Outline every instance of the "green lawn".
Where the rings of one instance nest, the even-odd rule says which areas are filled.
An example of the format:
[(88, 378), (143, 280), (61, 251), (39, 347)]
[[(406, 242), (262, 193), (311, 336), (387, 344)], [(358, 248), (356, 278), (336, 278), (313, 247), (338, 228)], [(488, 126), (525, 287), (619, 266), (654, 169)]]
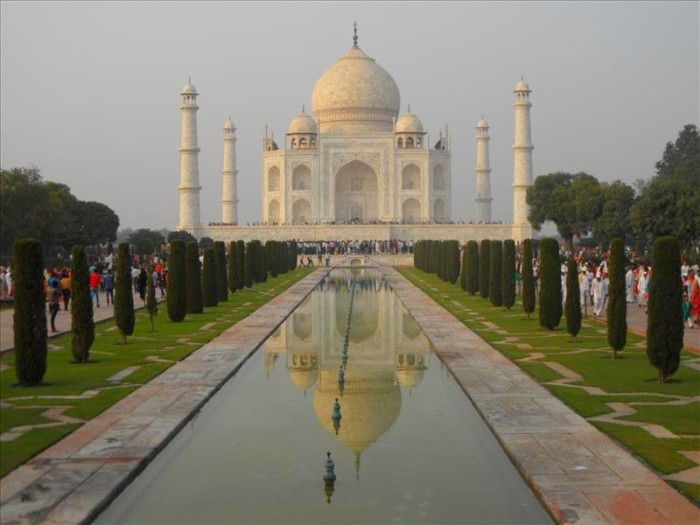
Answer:
[[(42, 414), (47, 408), (58, 405), (65, 407), (64, 415), (85, 420), (91, 419), (201, 346), (313, 271), (300, 268), (292, 272), (273, 278), (268, 278), (267, 282), (229, 295), (229, 300), (214, 308), (207, 308), (203, 314), (188, 314), (183, 322), (173, 323), (168, 319), (165, 304), (161, 302), (155, 324), (155, 331), (151, 332), (147, 314), (142, 310), (137, 312), (135, 330), (125, 346), (113, 320), (96, 325), (96, 337), (90, 355), (90, 362), (82, 365), (72, 363), (70, 334), (49, 339), (47, 371), (42, 385), (34, 387), (20, 387), (16, 382), (12, 353), (5, 354), (0, 360), (3, 369), (0, 373), (0, 398), (3, 402), (2, 413), (2, 433), (14, 427), (50, 422)], [(9, 472), (77, 428), (80, 424), (65, 424), (60, 426), (30, 430), (14, 440), (3, 442), (0, 448), (0, 476), (4, 476)], [(110, 377), (128, 367), (137, 367), (135, 371), (120, 381), (107, 381)], [(93, 391), (82, 399), (70, 398), (88, 392)], [(68, 396), (58, 398), (45, 396)]]
[[(646, 354), (644, 337), (629, 332), (626, 347), (615, 360), (607, 344), (606, 325), (585, 318), (580, 332), (575, 341), (564, 330), (564, 319), (557, 330), (548, 331), (539, 327), (537, 311), (528, 320), (519, 302), (510, 310), (494, 306), (479, 296), (471, 296), (460, 290), (459, 286), (446, 283), (435, 276), (413, 268), (397, 268), (401, 273), (493, 346), (503, 353), (580, 415), (589, 418), (614, 412), (606, 403), (628, 403), (637, 412), (619, 419), (658, 424), (676, 434), (678, 439), (656, 438), (644, 429), (603, 422), (591, 421), (601, 430), (619, 442), (661, 474), (671, 474), (697, 465), (679, 452), (700, 450), (700, 403), (667, 404), (675, 400), (685, 400), (700, 393), (700, 371), (687, 366), (688, 360), (699, 357), (686, 351), (682, 352), (681, 365), (668, 384), (658, 384), (656, 369), (649, 364)], [(559, 363), (583, 378), (574, 384), (601, 388), (605, 395), (592, 395), (579, 388), (551, 383), (565, 378), (545, 363)], [(700, 486), (674, 482), (673, 486), (699, 504)], [(543, 353), (543, 358), (521, 361), (534, 353)], [(634, 403), (654, 403), (640, 405)]]

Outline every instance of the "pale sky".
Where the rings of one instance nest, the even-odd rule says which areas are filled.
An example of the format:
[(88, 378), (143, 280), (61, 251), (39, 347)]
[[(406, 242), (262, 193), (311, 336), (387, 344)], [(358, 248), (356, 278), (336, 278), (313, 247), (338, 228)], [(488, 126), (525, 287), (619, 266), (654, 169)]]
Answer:
[(202, 222), (221, 220), (222, 125), (229, 113), (237, 128), (239, 223), (261, 220), (261, 135), (266, 121), (280, 138), (303, 104), (310, 106), (311, 92), (318, 77), (352, 46), (352, 20), (358, 20), (360, 46), (395, 78), (401, 92), (402, 113), (409, 103), (435, 141), (440, 127), (447, 121), (453, 140), (453, 220), (475, 216), (475, 125), (483, 112), (490, 125), (494, 219), (510, 221), (512, 212), (513, 87), (523, 73), (531, 88), (535, 176), (554, 171), (586, 171), (605, 181), (620, 179), (628, 183), (651, 176), (665, 146), (686, 123), (699, 124), (699, 10), (697, 2), (425, 3), (274, 3), (2, 2), (0, 9), (0, 162), (3, 168), (37, 165), (46, 179), (67, 184), (80, 199), (105, 202), (118, 213), (122, 227), (173, 228), (177, 225), (180, 127), (179, 92), (189, 75), (199, 92), (200, 171)]

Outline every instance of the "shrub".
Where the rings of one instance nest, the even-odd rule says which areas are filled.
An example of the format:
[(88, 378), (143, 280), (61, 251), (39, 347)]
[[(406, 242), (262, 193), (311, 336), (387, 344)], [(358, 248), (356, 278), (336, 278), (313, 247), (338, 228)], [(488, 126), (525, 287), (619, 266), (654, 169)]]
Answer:
[(566, 325), (567, 332), (575, 339), (580, 330), (582, 317), (577, 263), (572, 259), (570, 259), (567, 266), (565, 311)]
[(481, 241), (479, 253), (479, 287), (480, 295), (485, 299), (489, 297), (489, 286), (490, 264), (490, 241), (486, 239)]
[(13, 246), (13, 273), (15, 296), (15, 304), (13, 318), (15, 369), (18, 382), (22, 386), (31, 386), (40, 384), (46, 371), (47, 347), (46, 295), (44, 291), (43, 258), (41, 245), (36, 239), (18, 239)]
[(194, 242), (187, 243), (185, 256), (186, 260), (185, 278), (186, 276), (186, 313), (202, 313), (204, 308), (203, 302), (202, 285), (201, 264), (199, 258), (199, 249), (198, 244)]
[(490, 262), (489, 285), (489, 296), (493, 306), (502, 306), (503, 302), (501, 285), (502, 281), (503, 253), (503, 245), (502, 241), (493, 240), (490, 244)]
[(214, 307), (218, 305), (217, 281), (216, 276), (216, 255), (213, 248), (209, 248), (204, 251), (203, 268), (203, 301), (205, 307)]
[(132, 286), (132, 283), (129, 245), (126, 243), (120, 243), (118, 247), (118, 251), (115, 282), (115, 290), (114, 307), (115, 321), (118, 329), (123, 338), (123, 343), (127, 344), (127, 336), (132, 335), (134, 330), (135, 320)]
[(168, 260), (168, 275), (166, 301), (167, 301), (167, 312), (171, 321), (176, 322), (180, 322), (184, 320), (187, 308), (187, 297), (185, 249), (185, 244), (181, 241), (176, 241), (170, 244), (170, 252)]
[(222, 241), (216, 241), (214, 244), (214, 249), (216, 257), (217, 295), (218, 302), (223, 302), (228, 300), (228, 293), (227, 270), (226, 260), (225, 243)]
[(557, 327), (561, 319), (562, 313), (562, 300), (561, 279), (559, 261), (559, 244), (554, 238), (546, 238), (541, 240), (540, 249), (540, 277), (539, 322), (541, 326), (547, 329), (552, 330)]
[[(154, 324), (154, 319), (157, 315), (158, 311), (158, 307), (155, 292), (155, 288), (153, 280), (153, 272), (149, 269), (147, 277), (146, 304), (146, 309), (149, 315), (151, 331), (155, 331)], [(196, 243), (191, 243), (195, 244), (196, 247)]]
[(610, 254), (608, 264), (608, 272), (609, 280), (607, 314), (607, 330), (608, 342), (613, 350), (613, 357), (617, 358), (617, 352), (623, 350), (626, 344), (627, 326), (626, 314), (627, 312), (626, 297), (624, 239), (617, 238), (612, 240), (610, 247)]
[(527, 315), (528, 320), (535, 309), (535, 296), (536, 298), (532, 262), (532, 239), (525, 239), (523, 242), (523, 255), (521, 267), (522, 279), (522, 295), (523, 309)]
[(503, 306), (509, 309), (514, 305), (516, 292), (515, 287), (515, 264), (516, 252), (514, 240), (509, 239), (504, 241), (503, 245), (502, 272), (502, 278), (501, 282)]
[(89, 275), (89, 270), (86, 255), (83, 246), (77, 245), (72, 248), (71, 279), (71, 316), (72, 340), (72, 351), (75, 362), (86, 363), (89, 359), (89, 351), (94, 341), (95, 333), (93, 314), (92, 299), (90, 294)]
[(660, 382), (665, 383), (668, 377), (677, 371), (680, 361), (680, 354), (683, 344), (682, 297), (680, 270), (681, 265), (679, 244), (676, 238), (669, 236), (658, 238), (654, 243), (652, 261), (652, 272), (648, 306), (647, 354), (651, 364), (658, 369)]

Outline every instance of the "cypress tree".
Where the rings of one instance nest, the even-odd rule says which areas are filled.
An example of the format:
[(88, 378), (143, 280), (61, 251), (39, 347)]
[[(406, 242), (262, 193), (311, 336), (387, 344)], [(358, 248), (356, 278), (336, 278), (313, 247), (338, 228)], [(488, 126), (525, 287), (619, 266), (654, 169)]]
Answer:
[(536, 298), (532, 262), (532, 239), (525, 239), (523, 242), (523, 256), (521, 268), (522, 278), (522, 294), (523, 310), (526, 312), (528, 320), (535, 309), (535, 296)]
[(236, 271), (237, 289), (241, 289), (246, 286), (245, 281), (245, 242), (241, 240), (236, 241)]
[(255, 263), (254, 256), (255, 258), (254, 250), (253, 241), (246, 243), (245, 248), (244, 280), (245, 286), (249, 288), (253, 286), (255, 273)]
[(71, 318), (72, 340), (72, 351), (75, 362), (80, 363), (86, 363), (89, 359), (89, 350), (94, 341), (95, 333), (92, 302), (89, 281), (90, 277), (86, 255), (83, 246), (75, 245), (72, 250), (71, 277)]
[(501, 283), (502, 292), (503, 306), (509, 309), (514, 305), (516, 292), (515, 287), (515, 263), (516, 256), (515, 241), (511, 239), (506, 239), (503, 244), (502, 285)]
[(202, 313), (204, 308), (203, 301), (202, 287), (201, 264), (199, 258), (199, 248), (197, 242), (191, 242), (186, 245), (186, 255), (185, 253), (186, 263), (185, 273), (186, 281), (186, 313)]
[(270, 276), (274, 278), (280, 273), (280, 259), (289, 259), (288, 255), (282, 253), (282, 249), (281, 243), (277, 243), (276, 241), (267, 241), (264, 246), (264, 251)]
[(268, 265), (265, 256), (262, 243), (259, 241), (257, 241), (256, 252), (256, 258), (257, 262), (256, 266), (257, 270), (256, 275), (256, 282), (266, 282), (267, 278), (268, 270)]
[[(148, 313), (151, 327), (151, 331), (155, 331), (154, 324), (154, 319), (157, 315), (158, 311), (158, 307), (155, 292), (155, 287), (153, 281), (153, 272), (149, 270), (147, 277), (146, 304), (146, 309)], [(196, 243), (191, 243), (195, 244), (196, 247)]]
[(493, 240), (490, 244), (490, 262), (489, 285), (489, 296), (493, 306), (502, 306), (503, 302), (502, 290), (501, 285), (502, 281), (503, 263), (503, 245), (502, 241)]
[(203, 270), (203, 302), (205, 307), (214, 307), (218, 305), (217, 281), (216, 274), (217, 270), (216, 259), (216, 255), (213, 248), (209, 248), (204, 251)]
[(667, 235), (656, 240), (653, 247), (652, 262), (652, 272), (648, 305), (647, 354), (651, 364), (658, 369), (660, 383), (665, 383), (668, 377), (677, 371), (680, 361), (680, 355), (683, 344), (684, 330), (682, 316), (682, 292), (680, 270), (681, 265), (679, 244), (677, 239)]
[(229, 290), (233, 293), (240, 288), (237, 278), (236, 264), (237, 262), (237, 243), (234, 241), (229, 242), (228, 272), (227, 278)]
[(559, 244), (554, 238), (546, 238), (541, 241), (540, 248), (540, 276), (541, 282), (540, 286), (539, 311), (539, 322), (541, 326), (547, 329), (552, 330), (557, 327), (561, 319), (562, 313), (562, 298), (561, 281), (559, 261)]
[[(118, 252), (115, 282), (115, 290), (114, 307), (115, 321), (119, 331), (123, 338), (123, 343), (127, 344), (127, 336), (132, 335), (134, 330), (135, 320), (132, 286), (131, 267), (131, 259), (128, 243), (120, 243), (118, 247)], [(170, 294), (170, 290), (168, 290), (168, 295)]]
[(461, 265), (459, 281), (460, 288), (463, 292), (467, 290), (467, 276), (468, 272), (467, 268), (468, 264), (468, 253), (467, 246), (465, 245), (461, 255)]
[(173, 241), (170, 245), (170, 252), (168, 260), (168, 276), (166, 300), (167, 304), (167, 312), (171, 321), (176, 322), (180, 322), (184, 320), (187, 308), (187, 293), (186, 274), (185, 243), (182, 241)]
[(611, 241), (610, 250), (610, 255), (608, 263), (609, 281), (607, 312), (607, 330), (608, 342), (613, 350), (613, 357), (617, 358), (617, 352), (623, 350), (626, 344), (627, 326), (626, 315), (627, 311), (626, 300), (626, 295), (624, 245), (624, 240), (620, 238), (616, 238)]
[(13, 262), (14, 298), (15, 304), (13, 318), (15, 369), (18, 382), (22, 386), (32, 386), (40, 384), (46, 371), (47, 349), (46, 295), (44, 291), (43, 256), (41, 245), (36, 239), (18, 239), (13, 246)]
[(479, 287), (480, 295), (485, 299), (489, 297), (489, 286), (490, 264), (490, 241), (486, 239), (481, 241), (479, 253)]
[(225, 243), (222, 241), (216, 241), (214, 244), (214, 249), (216, 257), (217, 293), (218, 302), (223, 302), (228, 300), (228, 293), (227, 270), (226, 262)]
[(451, 273), (449, 279), (452, 284), (456, 283), (460, 275), (460, 256), (459, 241), (455, 240), (449, 241), (450, 249), (450, 267)]
[(565, 312), (567, 332), (575, 339), (580, 330), (582, 317), (581, 309), (580, 292), (578, 276), (578, 270), (576, 262), (572, 259), (569, 259), (567, 268)]
[(479, 254), (478, 243), (473, 240), (467, 242), (465, 249), (466, 259), (465, 270), (465, 291), (471, 295), (477, 294), (479, 287)]
[(294, 239), (289, 245), (289, 264), (287, 267), (287, 271), (294, 270), (297, 268), (298, 254), (298, 247), (297, 243)]

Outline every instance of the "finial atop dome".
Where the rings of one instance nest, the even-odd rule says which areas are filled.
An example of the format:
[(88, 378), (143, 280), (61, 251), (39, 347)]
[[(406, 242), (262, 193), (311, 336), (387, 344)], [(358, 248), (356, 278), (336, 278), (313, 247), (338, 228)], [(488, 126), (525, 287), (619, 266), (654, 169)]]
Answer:
[(353, 24), (354, 29), (353, 42), (353, 47), (358, 47), (358, 42), (357, 27), (357, 23), (355, 20)]
[(408, 113), (411, 113), (411, 107), (409, 103), (408, 106)]

